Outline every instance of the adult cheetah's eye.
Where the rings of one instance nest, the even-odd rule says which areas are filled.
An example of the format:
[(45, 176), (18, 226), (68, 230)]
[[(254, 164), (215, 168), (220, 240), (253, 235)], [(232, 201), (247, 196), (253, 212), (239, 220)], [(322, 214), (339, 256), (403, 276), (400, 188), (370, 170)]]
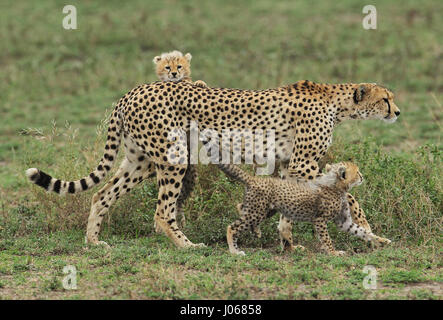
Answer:
[(165, 69), (169, 71), (171, 69), (170, 66), (166, 66)]
[(181, 69), (182, 67), (183, 66), (179, 65), (178, 64), (177, 69)]

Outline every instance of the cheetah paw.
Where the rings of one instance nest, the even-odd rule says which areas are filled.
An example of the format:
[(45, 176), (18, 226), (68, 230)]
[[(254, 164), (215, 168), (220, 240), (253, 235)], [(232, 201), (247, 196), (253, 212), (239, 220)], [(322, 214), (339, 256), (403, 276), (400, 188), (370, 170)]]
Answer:
[(204, 81), (200, 80), (198, 80), (193, 83), (193, 84), (199, 87), (203, 87), (201, 88), (207, 87), (207, 85)]
[(184, 248), (203, 248), (208, 247), (203, 243), (189, 243), (185, 245)]
[(230, 250), (230, 253), (234, 255), (244, 256), (246, 255), (244, 251), (236, 250)]
[(102, 246), (107, 249), (111, 249), (111, 247), (104, 241), (88, 241), (86, 237), (85, 238), (85, 244), (87, 245)]
[(111, 247), (104, 241), (99, 241), (95, 244), (98, 245), (103, 246), (107, 249), (111, 249)]
[(377, 248), (382, 246), (389, 245), (392, 241), (386, 238), (378, 237), (376, 237), (372, 243), (373, 243), (376, 248), (377, 246)]
[(344, 251), (336, 250), (338, 251), (334, 251), (332, 254), (332, 255), (337, 256), (345, 256), (346, 254), (346, 252)]

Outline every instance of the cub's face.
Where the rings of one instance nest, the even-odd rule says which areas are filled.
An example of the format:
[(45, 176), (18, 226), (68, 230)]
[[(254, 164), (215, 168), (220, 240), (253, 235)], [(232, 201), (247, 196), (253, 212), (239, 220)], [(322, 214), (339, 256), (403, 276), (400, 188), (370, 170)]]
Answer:
[(155, 57), (153, 61), (156, 66), (156, 71), (157, 75), (161, 81), (179, 81), (186, 77), (190, 77), (191, 72), (190, 67), (190, 63), (192, 56), (188, 53), (184, 56), (180, 54), (164, 54), (160, 56)]
[(340, 186), (346, 190), (350, 190), (352, 187), (360, 185), (363, 181), (363, 177), (359, 170), (358, 166), (351, 162), (341, 162), (330, 165), (328, 163), (325, 168), (326, 173), (332, 173), (336, 175), (337, 181), (337, 185)]
[(361, 118), (384, 120), (389, 123), (395, 122), (400, 114), (400, 111), (394, 102), (394, 94), (389, 90), (381, 86), (374, 84), (367, 83), (359, 85), (354, 94), (354, 101), (357, 106), (357, 110)]

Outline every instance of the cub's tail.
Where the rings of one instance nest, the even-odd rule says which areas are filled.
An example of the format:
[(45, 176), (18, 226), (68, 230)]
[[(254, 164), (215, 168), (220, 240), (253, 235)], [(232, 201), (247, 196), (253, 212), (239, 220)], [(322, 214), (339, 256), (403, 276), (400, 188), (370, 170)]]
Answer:
[(105, 151), (103, 156), (95, 170), (87, 176), (75, 181), (65, 181), (58, 179), (52, 177), (46, 173), (36, 168), (31, 168), (26, 170), (26, 174), (29, 180), (35, 184), (43, 188), (49, 192), (51, 191), (61, 195), (68, 193), (72, 194), (87, 190), (92, 187), (100, 183), (110, 170), (115, 163), (121, 140), (123, 125), (117, 110), (114, 110), (111, 116), (108, 131), (107, 139), (105, 147)]
[(217, 164), (220, 170), (221, 170), (229, 177), (233, 179), (241, 182), (245, 184), (249, 184), (250, 182), (254, 177), (241, 169), (238, 166), (230, 164)]

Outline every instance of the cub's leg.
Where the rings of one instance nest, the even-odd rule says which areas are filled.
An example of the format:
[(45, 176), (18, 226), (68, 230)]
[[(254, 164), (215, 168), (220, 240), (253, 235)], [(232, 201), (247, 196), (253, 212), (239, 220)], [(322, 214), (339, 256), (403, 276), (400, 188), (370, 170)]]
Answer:
[(296, 248), (293, 244), (292, 224), (293, 222), (289, 219), (282, 215), (280, 215), (280, 218), (278, 226), (279, 233), (282, 250), (292, 251)]
[(179, 247), (184, 248), (189, 247), (204, 246), (204, 244), (193, 244), (179, 229), (176, 220), (177, 200), (180, 194), (184, 176), (185, 176), (187, 165), (169, 165), (155, 164), (159, 189), (158, 196), (158, 202), (154, 219), (158, 227)]
[(239, 250), (237, 242), (240, 234), (248, 230), (253, 230), (264, 220), (266, 216), (266, 212), (260, 205), (258, 208), (254, 208), (254, 204), (249, 201), (247, 207), (243, 203), (242, 209), (240, 213), (240, 218), (230, 225), (227, 229), (227, 240), (229, 248), (230, 253), (240, 255), (245, 255), (244, 251)]
[(352, 220), (358, 225), (363, 228), (370, 233), (371, 232), (371, 228), (362, 209), (359, 204), (352, 195), (348, 193), (347, 195), (348, 201), (349, 206), (352, 217)]
[(358, 237), (366, 241), (372, 242), (375, 246), (386, 245), (392, 242), (389, 239), (383, 238), (376, 235), (355, 223), (354, 223), (349, 210), (345, 210), (345, 211), (335, 218), (334, 221), (339, 228), (341, 230)]
[(336, 255), (343, 255), (346, 253), (343, 251), (336, 251), (333, 246), (327, 229), (327, 225), (326, 221), (322, 218), (317, 218), (313, 220), (314, 227), (318, 237), (322, 244), (322, 250), (329, 254)]
[[(253, 232), (256, 234), (258, 238), (261, 238), (262, 235), (261, 230), (259, 225), (258, 224), (253, 226)], [(243, 214), (242, 210), (243, 204), (241, 203), (239, 203), (236, 208), (240, 216), (244, 215)]]
[(98, 240), (98, 236), (103, 218), (111, 205), (123, 195), (131, 190), (136, 185), (143, 180), (143, 176), (154, 172), (154, 164), (147, 161), (131, 161), (127, 158), (125, 158), (116, 173), (103, 188), (93, 195), (90, 214), (88, 219), (86, 241), (87, 243), (108, 245), (104, 242)]

